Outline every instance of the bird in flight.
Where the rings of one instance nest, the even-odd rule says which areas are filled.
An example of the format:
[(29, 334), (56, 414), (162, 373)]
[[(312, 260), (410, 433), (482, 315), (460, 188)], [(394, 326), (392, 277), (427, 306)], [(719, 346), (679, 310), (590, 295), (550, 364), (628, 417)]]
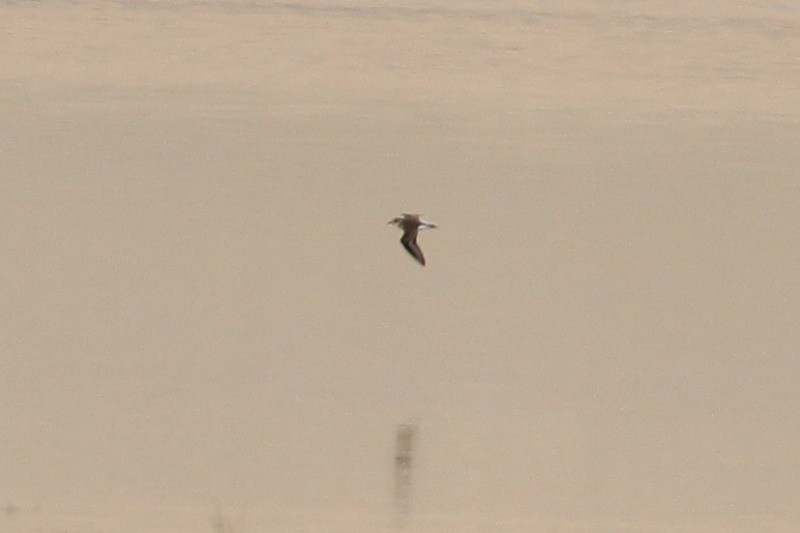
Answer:
[(423, 266), (426, 264), (424, 256), (420, 248), (417, 243), (417, 237), (419, 229), (437, 228), (437, 225), (421, 220), (421, 215), (405, 213), (389, 221), (388, 224), (393, 224), (398, 226), (403, 232), (400, 242), (409, 253), (413, 257)]

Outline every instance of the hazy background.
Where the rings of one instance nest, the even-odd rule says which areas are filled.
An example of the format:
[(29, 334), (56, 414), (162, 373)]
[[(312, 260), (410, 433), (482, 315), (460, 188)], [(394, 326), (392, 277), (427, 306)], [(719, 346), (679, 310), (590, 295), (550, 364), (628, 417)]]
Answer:
[[(798, 531), (800, 525), (800, 4), (788, 1), (477, 1), (253, 0), (73, 2), (3, 0), (0, 11), (0, 530), (16, 532), (209, 532), (217, 508), (238, 532), (391, 530), (393, 454), (396, 425), (414, 421), (419, 427), (409, 527), (413, 531)], [(441, 227), (420, 237), (429, 265), (419, 268), (397, 242), (400, 233), (385, 222), (402, 211), (420, 212)]]

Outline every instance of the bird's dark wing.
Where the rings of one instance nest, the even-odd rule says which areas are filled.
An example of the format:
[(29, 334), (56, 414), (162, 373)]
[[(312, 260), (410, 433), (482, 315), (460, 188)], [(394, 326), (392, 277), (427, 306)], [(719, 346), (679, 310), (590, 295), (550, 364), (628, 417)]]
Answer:
[(417, 229), (416, 229), (405, 232), (401, 238), (400, 241), (404, 247), (421, 265), (425, 266), (425, 258), (420, 248), (417, 243)]

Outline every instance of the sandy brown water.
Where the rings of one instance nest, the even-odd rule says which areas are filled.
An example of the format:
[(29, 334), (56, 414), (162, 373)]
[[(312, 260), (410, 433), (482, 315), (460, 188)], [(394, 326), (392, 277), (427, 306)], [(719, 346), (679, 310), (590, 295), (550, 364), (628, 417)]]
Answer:
[[(217, 509), (233, 531), (392, 531), (393, 438), (399, 423), (418, 425), (408, 531), (796, 531), (800, 526), (800, 333), (800, 7), (790, 2), (597, 2), (349, 1), (249, 2), (0, 2), (0, 406), (0, 532), (213, 532)], [(398, 244), (399, 232), (385, 222), (402, 211), (418, 211), (440, 226), (419, 237), (429, 265), (419, 268)]]

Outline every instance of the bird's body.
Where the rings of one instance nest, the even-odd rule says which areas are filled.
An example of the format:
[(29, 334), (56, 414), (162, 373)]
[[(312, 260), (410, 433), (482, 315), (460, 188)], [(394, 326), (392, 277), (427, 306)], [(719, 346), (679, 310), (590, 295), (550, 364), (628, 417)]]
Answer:
[(392, 219), (389, 224), (397, 225), (403, 232), (400, 242), (413, 258), (417, 260), (423, 267), (426, 264), (424, 256), (420, 248), (417, 243), (417, 236), (420, 229), (436, 228), (436, 225), (422, 220), (421, 215), (404, 213), (402, 216)]

